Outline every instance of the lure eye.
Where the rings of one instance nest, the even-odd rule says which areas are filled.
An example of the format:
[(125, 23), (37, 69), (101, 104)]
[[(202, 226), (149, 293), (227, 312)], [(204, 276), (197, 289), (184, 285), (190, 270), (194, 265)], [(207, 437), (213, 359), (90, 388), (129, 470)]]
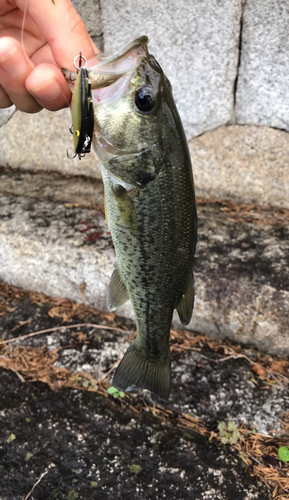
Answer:
[(156, 102), (153, 93), (153, 89), (152, 89), (148, 87), (144, 87), (137, 90), (135, 96), (135, 103), (139, 111), (146, 113), (150, 112), (155, 106)]

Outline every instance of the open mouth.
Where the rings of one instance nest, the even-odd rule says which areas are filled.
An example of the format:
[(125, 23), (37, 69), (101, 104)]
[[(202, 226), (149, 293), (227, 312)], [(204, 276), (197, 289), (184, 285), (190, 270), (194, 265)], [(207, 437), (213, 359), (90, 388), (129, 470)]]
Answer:
[(97, 54), (96, 57), (98, 59), (99, 63), (93, 67), (89, 67), (90, 71), (93, 71), (103, 73), (123, 73), (130, 70), (137, 60), (141, 59), (147, 52), (147, 47), (148, 39), (146, 36), (142, 36), (132, 42), (128, 45), (121, 51), (116, 54), (111, 55), (101, 54)]
[[(120, 80), (132, 74), (139, 65), (141, 61), (147, 53), (147, 44), (148, 38), (144, 36), (137, 39), (124, 48), (121, 52), (113, 55), (98, 54), (96, 57), (99, 63), (91, 67), (88, 62), (88, 72), (91, 83), (91, 88), (93, 91), (98, 90), (105, 91), (105, 87), (109, 87)], [(97, 92), (95, 95), (96, 101), (101, 101), (106, 97), (106, 92), (103, 92), (98, 96), (103, 98), (98, 99)]]

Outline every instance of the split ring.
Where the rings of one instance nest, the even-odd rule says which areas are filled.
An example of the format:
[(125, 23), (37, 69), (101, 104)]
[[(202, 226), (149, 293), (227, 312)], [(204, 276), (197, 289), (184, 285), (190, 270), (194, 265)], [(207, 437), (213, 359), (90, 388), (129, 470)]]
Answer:
[[(75, 57), (74, 60), (74, 65), (78, 72), (81, 68), (83, 68), (85, 69), (87, 65), (87, 61), (86, 57), (81, 54), (81, 51), (80, 54)], [(85, 60), (84, 61), (84, 65), (82, 67), (81, 63), (81, 59)], [(78, 58), (79, 62), (79, 66), (80, 65), (79, 67), (76, 62)]]

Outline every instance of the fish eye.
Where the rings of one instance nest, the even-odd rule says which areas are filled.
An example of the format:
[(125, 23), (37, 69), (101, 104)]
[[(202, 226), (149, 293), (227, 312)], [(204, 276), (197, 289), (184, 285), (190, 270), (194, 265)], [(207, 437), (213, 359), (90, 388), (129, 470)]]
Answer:
[(146, 113), (152, 111), (152, 110), (155, 106), (156, 103), (153, 91), (153, 89), (149, 87), (142, 87), (136, 91), (135, 98), (135, 103), (139, 111)]

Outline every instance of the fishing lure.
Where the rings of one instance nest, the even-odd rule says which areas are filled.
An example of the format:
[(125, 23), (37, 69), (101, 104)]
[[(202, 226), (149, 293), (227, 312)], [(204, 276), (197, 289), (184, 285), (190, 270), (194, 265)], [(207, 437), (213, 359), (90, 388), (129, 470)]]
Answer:
[[(80, 160), (86, 153), (90, 153), (94, 124), (94, 118), (91, 88), (91, 84), (86, 67), (87, 65), (87, 59), (80, 53), (74, 60), (74, 65), (77, 70), (77, 75), (74, 88), (71, 105), (72, 123), (69, 130), (73, 134), (75, 155), (71, 157), (67, 155), (70, 158), (75, 158), (77, 155)], [(79, 56), (79, 65), (76, 64), (76, 61)], [(84, 62), (84, 66), (82, 66), (82, 59)]]

